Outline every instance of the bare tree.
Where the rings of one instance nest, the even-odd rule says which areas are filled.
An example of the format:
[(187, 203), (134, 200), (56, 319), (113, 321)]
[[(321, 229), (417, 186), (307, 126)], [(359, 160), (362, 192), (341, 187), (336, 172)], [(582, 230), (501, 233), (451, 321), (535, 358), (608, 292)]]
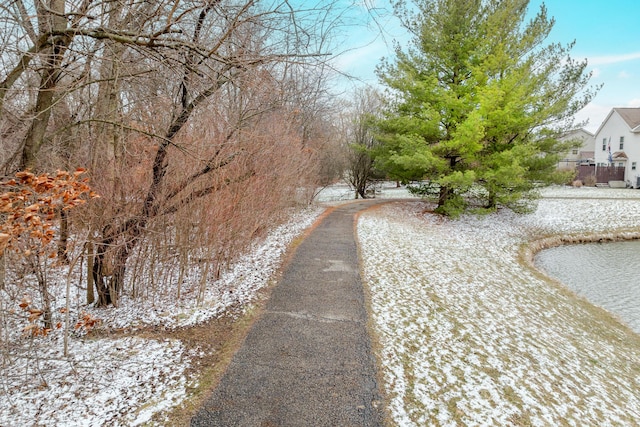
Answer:
[[(2, 252), (3, 231), (0, 235), (0, 350), (7, 361), (38, 355), (45, 341), (38, 337), (64, 329), (66, 339), (73, 324), (91, 327), (97, 320), (82, 312), (84, 295), (94, 305), (119, 304), (130, 298), (155, 303), (175, 298), (194, 304), (202, 303), (209, 292), (230, 293), (231, 289), (215, 279), (257, 240), (288, 219), (318, 186), (332, 181), (341, 170), (336, 152), (335, 102), (327, 89), (334, 44), (341, 42), (329, 34), (343, 24), (343, 12), (354, 4), (329, 0), (312, 6), (280, 0), (266, 3), (253, 0), (10, 0), (0, 5), (0, 175), (13, 175), (20, 167), (33, 169), (19, 175), (65, 177), (66, 171), (87, 168), (90, 188), (101, 196), (78, 206), (66, 190), (61, 191), (61, 202), (41, 215), (47, 223), (46, 245), (33, 238)], [(0, 193), (16, 192), (18, 199), (25, 195), (8, 183)], [(0, 226), (5, 223), (13, 206), (0, 213)], [(20, 374), (21, 381), (33, 382), (33, 372)], [(29, 210), (41, 201), (22, 202)], [(64, 268), (57, 261), (66, 258), (70, 261)], [(20, 337), (31, 330), (31, 341)], [(64, 210), (65, 203), (73, 203), (73, 210)]]
[[(101, 305), (114, 303), (123, 285), (128, 259), (149, 230), (182, 211), (192, 209), (202, 200), (216, 200), (215, 193), (240, 198), (228, 189), (239, 187), (266, 188), (255, 183), (274, 173), (263, 167), (261, 162), (277, 154), (282, 158), (271, 165), (287, 165), (291, 170), (277, 169), (285, 179), (273, 180), (288, 188), (300, 185), (314, 171), (328, 137), (322, 121), (324, 86), (328, 48), (326, 36), (342, 19), (336, 2), (326, 2), (319, 6), (294, 9), (286, 0), (265, 5), (255, 0), (233, 1), (216, 0), (140, 2), (127, 1), (53, 0), (33, 3), (17, 0), (1, 10), (8, 35), (0, 46), (6, 72), (0, 76), (0, 109), (4, 151), (16, 154), (3, 159), (5, 170), (89, 166), (94, 189), (103, 196), (75, 218), (77, 225), (89, 229), (93, 245), (92, 275)], [(274, 138), (273, 128), (281, 134)]]
[(343, 136), (346, 148), (346, 171), (345, 178), (355, 191), (355, 198), (367, 198), (367, 188), (376, 176), (372, 151), (375, 147), (377, 142), (371, 130), (372, 120), (379, 115), (381, 104), (381, 99), (379, 95), (374, 89), (366, 87), (357, 89), (354, 94), (352, 103), (348, 106), (343, 118)]

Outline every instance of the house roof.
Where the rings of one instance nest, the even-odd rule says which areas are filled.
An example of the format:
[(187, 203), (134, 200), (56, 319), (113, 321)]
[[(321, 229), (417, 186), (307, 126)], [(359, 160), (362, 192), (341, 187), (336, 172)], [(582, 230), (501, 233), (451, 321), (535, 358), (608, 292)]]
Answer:
[(640, 107), (636, 108), (627, 108), (620, 107), (616, 108), (612, 108), (604, 120), (600, 125), (594, 135), (598, 135), (602, 129), (606, 124), (614, 113), (618, 113), (625, 123), (630, 129), (630, 131), (635, 133), (640, 131)]
[(595, 152), (593, 151), (581, 151), (579, 154), (580, 159), (591, 159), (595, 157)]
[(589, 137), (593, 137), (595, 135), (586, 129), (582, 128), (575, 128), (577, 129), (572, 129), (567, 131), (561, 135), (561, 138), (563, 138), (567, 139), (575, 137), (582, 133)]
[(614, 108), (614, 110), (620, 115), (630, 128), (632, 132), (636, 132), (640, 131), (640, 108)]
[(624, 151), (617, 151), (612, 154), (612, 159), (617, 160), (628, 160), (628, 157)]

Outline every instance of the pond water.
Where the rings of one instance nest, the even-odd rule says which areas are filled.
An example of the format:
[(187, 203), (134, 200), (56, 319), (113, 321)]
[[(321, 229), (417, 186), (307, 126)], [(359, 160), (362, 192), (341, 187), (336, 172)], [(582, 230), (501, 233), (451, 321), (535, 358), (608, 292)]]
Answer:
[(615, 314), (632, 328), (635, 332), (640, 333), (640, 241), (628, 241), (624, 242), (586, 244), (562, 246), (544, 250), (538, 253), (535, 258), (535, 265), (552, 277), (556, 278), (578, 294), (585, 297), (595, 304)]

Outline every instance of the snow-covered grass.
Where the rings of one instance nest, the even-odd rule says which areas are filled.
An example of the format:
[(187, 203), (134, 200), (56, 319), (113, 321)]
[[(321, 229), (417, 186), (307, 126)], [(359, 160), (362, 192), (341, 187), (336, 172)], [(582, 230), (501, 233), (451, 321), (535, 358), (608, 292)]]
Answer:
[[(562, 233), (603, 232), (640, 225), (640, 191), (557, 188), (545, 191), (537, 213), (522, 217), (505, 212), (481, 218), (469, 217), (452, 221), (421, 212), (430, 205), (420, 202), (385, 207), (364, 214), (358, 226), (366, 275), (372, 291), (372, 304), (393, 418), (400, 425), (505, 425), (631, 425), (640, 423), (638, 388), (640, 344), (637, 337), (616, 321), (520, 263), (519, 246), (538, 236)], [(194, 383), (188, 372), (196, 355), (178, 339), (72, 334), (68, 356), (63, 356), (61, 331), (55, 331), (45, 338), (18, 338), (3, 330), (0, 372), (0, 426), (29, 425), (56, 426), (125, 426), (146, 424), (154, 414), (179, 404)], [(194, 293), (200, 289), (199, 275), (193, 271), (183, 286), (181, 299), (172, 290), (154, 297), (153, 304), (136, 302), (124, 295), (117, 308), (101, 309), (82, 306), (83, 293), (72, 291), (71, 309), (74, 317), (83, 309), (103, 321), (101, 328), (134, 330), (152, 326), (164, 328), (186, 327), (219, 316), (231, 307), (249, 306), (280, 265), (282, 255), (292, 240), (315, 220), (323, 209), (313, 208), (295, 217), (256, 245), (217, 281), (208, 281), (201, 305), (194, 306)], [(65, 306), (65, 271), (50, 275), (54, 310)], [(386, 183), (377, 198), (411, 198), (405, 189)], [(17, 299), (2, 289), (1, 312), (10, 314)], [(319, 201), (335, 200), (335, 194), (354, 195), (343, 186), (327, 189)], [(12, 340), (18, 340), (20, 345), (10, 349)]]
[[(177, 403), (184, 395), (186, 380), (184, 373), (186, 366), (183, 344), (176, 340), (153, 340), (131, 337), (113, 340), (72, 340), (68, 357), (63, 357), (61, 344), (52, 339), (46, 348), (35, 350), (27, 357), (17, 357), (4, 367), (4, 375), (8, 378), (2, 398), (3, 403), (0, 407), (0, 424), (8, 426), (36, 425), (41, 426), (80, 426), (137, 425), (146, 421), (155, 413)], [(31, 377), (31, 381), (25, 382), (23, 377)]]
[(392, 420), (400, 426), (557, 426), (611, 426), (640, 424), (640, 337), (608, 314), (533, 269), (523, 260), (521, 247), (538, 238), (555, 234), (604, 233), (640, 228), (640, 193), (632, 190), (554, 188), (546, 191), (536, 212), (525, 216), (501, 212), (483, 217), (465, 216), (459, 220), (448, 220), (428, 212), (435, 206), (421, 202), (387, 205), (360, 215), (358, 230), (365, 280), (370, 290), (373, 322), (378, 337), (377, 352), (381, 362)]
[[(351, 201), (355, 199), (355, 192), (348, 184), (342, 183), (338, 183), (322, 189), (316, 196), (315, 200), (318, 202), (332, 202)], [(412, 198), (417, 198), (409, 192), (405, 186), (398, 187), (394, 182), (383, 182), (375, 184), (375, 197), (383, 199)]]
[(563, 186), (551, 186), (541, 190), (542, 197), (551, 198), (584, 198), (607, 199), (640, 199), (640, 190), (627, 188), (607, 188), (589, 187), (585, 186), (581, 187)]
[[(91, 313), (100, 318), (111, 328), (135, 328), (159, 325), (170, 328), (191, 326), (218, 316), (231, 306), (236, 304), (242, 306), (253, 300), (255, 293), (265, 285), (279, 267), (282, 256), (288, 248), (289, 243), (305, 229), (311, 225), (324, 209), (317, 207), (310, 207), (293, 215), (287, 223), (274, 229), (266, 239), (257, 242), (215, 281), (210, 281), (205, 288), (202, 303), (196, 307), (194, 303), (200, 290), (199, 280), (201, 276), (200, 272), (188, 272), (188, 283), (182, 285), (182, 298), (177, 298), (174, 285), (158, 300), (150, 307), (148, 301), (136, 301), (125, 295), (117, 308), (92, 309)], [(174, 278), (177, 282), (177, 270)]]
[[(73, 333), (70, 337), (68, 356), (63, 355), (62, 330), (55, 330), (46, 337), (20, 337), (20, 331), (2, 331), (0, 375), (0, 426), (127, 426), (148, 423), (154, 414), (179, 404), (185, 397), (187, 388), (195, 385), (186, 373), (196, 355), (177, 339), (153, 339), (138, 337), (111, 338), (102, 335)], [(71, 291), (71, 310), (74, 319), (83, 310), (101, 320), (100, 328), (105, 331), (123, 329), (130, 331), (150, 326), (160, 326), (166, 329), (191, 326), (220, 316), (232, 306), (247, 307), (254, 301), (258, 291), (267, 285), (282, 262), (282, 257), (290, 243), (319, 216), (324, 208), (312, 207), (293, 216), (289, 222), (273, 230), (264, 240), (260, 241), (217, 280), (209, 279), (201, 304), (196, 307), (194, 293), (200, 290), (200, 276), (192, 273), (183, 285), (183, 298), (176, 298), (175, 290), (156, 296), (151, 305), (148, 300), (142, 303), (123, 296), (117, 308), (82, 307), (83, 294)], [(57, 297), (52, 303), (54, 310), (65, 307), (64, 271), (52, 271), (50, 278), (51, 294)], [(0, 291), (0, 301), (5, 314), (17, 311), (15, 295), (9, 295), (8, 288)]]

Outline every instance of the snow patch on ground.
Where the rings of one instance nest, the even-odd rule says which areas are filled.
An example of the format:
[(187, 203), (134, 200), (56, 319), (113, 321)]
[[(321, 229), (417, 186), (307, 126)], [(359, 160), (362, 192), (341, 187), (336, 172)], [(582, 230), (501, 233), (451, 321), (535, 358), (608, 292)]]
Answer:
[[(334, 202), (353, 201), (355, 198), (355, 191), (347, 184), (343, 183), (339, 183), (321, 189), (316, 196), (315, 200), (319, 202)], [(375, 188), (375, 194), (371, 194), (372, 197), (384, 199), (413, 198), (418, 198), (411, 194), (405, 186), (398, 186), (393, 182), (382, 182), (376, 184), (371, 188)]]
[(522, 264), (518, 258), (521, 245), (542, 235), (597, 231), (606, 232), (640, 226), (640, 193), (630, 190), (554, 188), (546, 191), (535, 213), (522, 217), (506, 211), (482, 217), (465, 216), (459, 220), (449, 220), (427, 212), (435, 206), (421, 202), (388, 205), (361, 215), (358, 226), (365, 281), (370, 288), (373, 320), (381, 346), (379, 353), (393, 421), (401, 426), (568, 425), (578, 426), (635, 425), (640, 421), (640, 341), (638, 336), (606, 314), (597, 317), (597, 309)]
[[(381, 355), (393, 419), (400, 425), (552, 425), (564, 419), (567, 425), (632, 425), (640, 420), (640, 404), (637, 398), (640, 345), (625, 327), (611, 329), (611, 323), (593, 318), (589, 309), (517, 262), (518, 245), (542, 234), (604, 231), (639, 226), (640, 191), (559, 187), (544, 191), (537, 213), (521, 217), (507, 212), (478, 218), (470, 216), (454, 222), (422, 212), (434, 206), (421, 202), (381, 208), (364, 214), (358, 225), (366, 279), (371, 287), (374, 319), (382, 345)], [(3, 345), (16, 339), (21, 345), (14, 351), (4, 351), (0, 372), (0, 426), (26, 425), (123, 426), (146, 424), (154, 414), (177, 404), (183, 399), (190, 381), (185, 374), (192, 356), (178, 340), (153, 340), (134, 337), (113, 339), (71, 334), (68, 357), (62, 354), (62, 334), (57, 330), (45, 338), (20, 338), (3, 332)], [(185, 327), (216, 317), (233, 305), (244, 306), (254, 301), (256, 291), (268, 284), (290, 242), (312, 223), (324, 209), (315, 207), (301, 213), (258, 243), (216, 281), (207, 282), (200, 306), (193, 304), (200, 289), (199, 271), (192, 271), (178, 299), (174, 288), (156, 296), (152, 303), (140, 304), (124, 295), (117, 309), (99, 309), (82, 306), (83, 293), (74, 289), (70, 306), (74, 317), (84, 309), (103, 321), (102, 327), (132, 329), (148, 326)], [(412, 197), (406, 190), (385, 183), (377, 197), (390, 198)], [(353, 192), (340, 185), (319, 196), (319, 202), (334, 201), (336, 192), (352, 199)], [(51, 291), (64, 297), (65, 271), (57, 271), (48, 279), (62, 287)], [(66, 299), (58, 297), (53, 303), (54, 310), (65, 306)], [(15, 295), (1, 302), (6, 313), (9, 302), (15, 303)]]
[[(243, 306), (252, 301), (257, 291), (265, 286), (280, 266), (281, 258), (294, 238), (311, 225), (324, 209), (319, 207), (311, 207), (293, 215), (288, 222), (274, 229), (265, 240), (255, 242), (253, 246), (231, 266), (223, 272), (218, 280), (209, 280), (201, 297), (202, 302), (199, 306), (194, 303), (200, 290), (201, 271), (193, 271), (189, 273), (188, 281), (182, 285), (182, 297), (178, 298), (175, 285), (169, 286), (165, 294), (150, 307), (147, 300), (140, 302), (125, 295), (117, 308), (94, 309), (90, 312), (105, 322), (110, 328), (135, 328), (160, 325), (169, 328), (192, 326), (218, 316), (233, 305)], [(174, 280), (178, 281), (176, 272)]]
[[(192, 358), (179, 340), (169, 339), (157, 340), (134, 337), (122, 338), (96, 338), (75, 331), (70, 335), (68, 356), (63, 355), (63, 338), (61, 330), (55, 330), (46, 337), (21, 337), (19, 327), (13, 333), (3, 330), (3, 359), (0, 368), (0, 426), (130, 426), (148, 423), (154, 414), (177, 405), (184, 399), (189, 381), (184, 375)], [(102, 320), (100, 328), (134, 330), (142, 327), (160, 325), (165, 328), (186, 327), (217, 317), (233, 306), (245, 307), (253, 302), (257, 291), (267, 285), (281, 264), (283, 255), (291, 242), (313, 223), (325, 209), (320, 207), (311, 207), (292, 216), (289, 222), (275, 229), (263, 240), (257, 243), (217, 280), (208, 279), (199, 307), (194, 294), (200, 291), (200, 275), (193, 271), (183, 286), (181, 298), (177, 298), (175, 285), (153, 300), (141, 303), (126, 296), (121, 297), (118, 308), (96, 308), (82, 306), (84, 294), (76, 289), (71, 294), (71, 316), (75, 319), (82, 310)], [(51, 271), (51, 293), (57, 297), (52, 303), (54, 311), (66, 306), (64, 287), (66, 271)], [(1, 301), (5, 307), (16, 303), (16, 297), (3, 292)], [(73, 284), (80, 272), (72, 272)]]
[[(184, 395), (186, 380), (184, 374), (185, 366), (181, 361), (184, 355), (184, 349), (181, 343), (175, 340), (158, 341), (131, 337), (113, 340), (72, 340), (68, 358), (55, 348), (61, 348), (60, 343), (50, 342), (50, 351), (31, 354), (29, 358), (19, 358), (3, 373), (9, 377), (0, 416), (2, 425), (95, 426), (114, 425), (136, 425), (147, 421), (154, 412), (177, 404)], [(34, 380), (25, 384), (21, 377), (30, 374)]]

